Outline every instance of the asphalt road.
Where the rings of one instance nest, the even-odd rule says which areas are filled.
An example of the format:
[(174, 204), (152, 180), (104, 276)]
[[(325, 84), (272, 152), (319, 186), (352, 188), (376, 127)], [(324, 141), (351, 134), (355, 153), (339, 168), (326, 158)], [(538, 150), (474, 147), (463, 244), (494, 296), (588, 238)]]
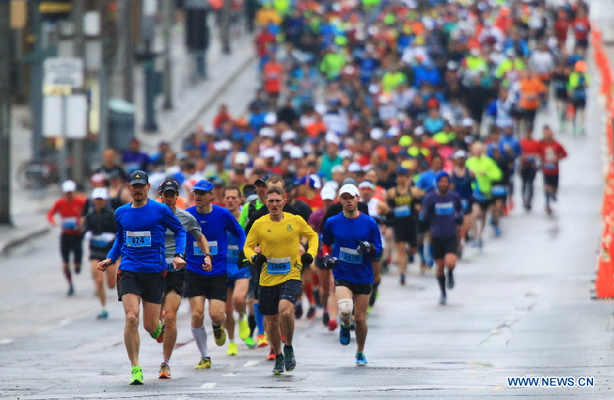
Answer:
[[(128, 386), (130, 367), (123, 343), (123, 311), (110, 290), (110, 319), (97, 322), (98, 304), (87, 267), (76, 279), (76, 295), (68, 299), (60, 267), (57, 230), (33, 239), (0, 260), (0, 313), (1, 397), (15, 399), (59, 399), (76, 398), (99, 399), (152, 398), (177, 399), (206, 398), (384, 398), (491, 399), (502, 398), (611, 399), (614, 380), (612, 303), (591, 300), (601, 228), (599, 215), (603, 177), (602, 143), (603, 119), (596, 93), (592, 88), (586, 137), (556, 133), (571, 155), (562, 164), (560, 199), (551, 218), (544, 213), (539, 189), (532, 215), (516, 209), (503, 222), (503, 236), (495, 239), (491, 229), (486, 230), (484, 251), (468, 249), (456, 272), (457, 286), (449, 293), (447, 306), (439, 306), (437, 283), (430, 273), (421, 277), (413, 264), (405, 287), (399, 286), (395, 267), (383, 279), (380, 296), (369, 318), (369, 333), (366, 350), (369, 366), (365, 368), (354, 367), (354, 340), (347, 348), (339, 345), (337, 335), (322, 328), (319, 311), (315, 320), (298, 320), (295, 347), (298, 367), (282, 376), (271, 375), (272, 363), (264, 360), (266, 349), (251, 350), (240, 344), (239, 356), (232, 358), (210, 341), (213, 363), (212, 370), (193, 370), (200, 356), (189, 331), (189, 315), (186, 303), (180, 310), (178, 344), (171, 362), (173, 380), (157, 380), (162, 348), (141, 329), (141, 362), (145, 376), (145, 386)], [(242, 111), (255, 76), (246, 75), (220, 97), (238, 114)], [(574, 387), (544, 387), (547, 377), (574, 377)], [(538, 376), (540, 387), (529, 386), (513, 387), (507, 378)], [(539, 121), (557, 125), (547, 113)], [(582, 386), (581, 377), (589, 377), (588, 386)]]

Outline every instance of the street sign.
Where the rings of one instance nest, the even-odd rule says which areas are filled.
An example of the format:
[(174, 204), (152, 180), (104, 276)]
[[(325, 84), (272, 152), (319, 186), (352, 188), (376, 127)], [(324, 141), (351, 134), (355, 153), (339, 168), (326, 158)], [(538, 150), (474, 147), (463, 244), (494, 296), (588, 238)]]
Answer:
[(45, 95), (43, 102), (43, 137), (61, 137), (67, 139), (78, 139), (85, 138), (87, 134), (87, 98), (85, 94), (74, 94), (70, 95)]
[(50, 57), (45, 60), (44, 65), (44, 86), (68, 86), (72, 88), (81, 88), (84, 84), (84, 66), (82, 58), (72, 57)]

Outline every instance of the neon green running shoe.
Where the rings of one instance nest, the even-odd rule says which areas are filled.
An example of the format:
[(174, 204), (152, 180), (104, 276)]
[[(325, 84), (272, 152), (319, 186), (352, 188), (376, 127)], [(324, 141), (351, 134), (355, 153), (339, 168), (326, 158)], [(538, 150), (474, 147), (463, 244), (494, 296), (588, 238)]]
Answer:
[(232, 342), (228, 344), (227, 353), (227, 355), (231, 356), (235, 356), (238, 355), (238, 347), (236, 343)]
[(209, 369), (212, 367), (211, 358), (209, 357), (203, 357), (199, 362), (194, 368), (195, 369)]
[(249, 325), (248, 322), (247, 317), (245, 314), (243, 318), (239, 320), (239, 335), (240, 339), (245, 340), (249, 337), (250, 331)]
[(132, 369), (132, 376), (130, 381), (130, 385), (142, 385), (143, 383), (143, 375), (142, 370), (140, 366), (133, 366)]
[(253, 338), (249, 336), (245, 339), (245, 343), (248, 348), (255, 348), (256, 344)]
[(221, 346), (225, 344), (226, 340), (226, 334), (223, 328), (224, 327), (219, 326), (221, 327), (215, 328), (213, 330), (215, 342), (217, 346)]

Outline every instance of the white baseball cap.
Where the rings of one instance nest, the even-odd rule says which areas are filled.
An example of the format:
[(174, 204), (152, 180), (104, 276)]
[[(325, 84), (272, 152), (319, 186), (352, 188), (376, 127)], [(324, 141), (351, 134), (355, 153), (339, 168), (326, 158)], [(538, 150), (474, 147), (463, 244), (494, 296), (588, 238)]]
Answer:
[(356, 186), (352, 184), (345, 184), (340, 188), (339, 192), (339, 196), (341, 196), (345, 193), (347, 193), (355, 197), (359, 196), (359, 192)]
[(235, 155), (234, 162), (237, 165), (241, 164), (243, 165), (247, 165), (249, 162), (249, 155), (245, 152), (239, 152)]
[(91, 197), (93, 199), (104, 199), (104, 200), (108, 199), (108, 193), (106, 188), (102, 187), (98, 187), (93, 189)]
[(75, 182), (71, 180), (66, 180), (68, 181), (63, 182), (61, 187), (63, 192), (66, 193), (71, 192), (75, 192), (77, 187)]
[(325, 185), (322, 189), (320, 194), (323, 201), (324, 200), (335, 200), (336, 196), (336, 193), (334, 189), (329, 185)]

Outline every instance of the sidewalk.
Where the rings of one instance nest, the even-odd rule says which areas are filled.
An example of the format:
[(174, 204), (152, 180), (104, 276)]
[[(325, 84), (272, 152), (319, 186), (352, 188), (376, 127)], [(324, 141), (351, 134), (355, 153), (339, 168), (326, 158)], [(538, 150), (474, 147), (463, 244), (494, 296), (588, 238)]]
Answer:
[[(137, 112), (136, 136), (141, 140), (143, 151), (153, 152), (161, 140), (170, 142), (174, 150), (180, 150), (176, 146), (189, 133), (201, 114), (216, 105), (215, 100), (243, 72), (255, 61), (252, 36), (246, 35), (232, 40), (232, 54), (223, 56), (217, 32), (213, 34), (208, 52), (208, 80), (192, 85), (187, 81), (190, 61), (183, 45), (183, 34), (181, 26), (175, 26), (173, 30), (172, 54), (173, 70), (173, 110), (162, 110), (162, 94), (157, 100), (157, 121), (159, 129), (155, 134), (142, 132), (143, 88), (141, 69), (138, 65), (135, 69), (135, 100)], [(31, 130), (22, 123), (29, 115), (29, 106), (19, 106), (12, 107), (11, 132), (11, 215), (13, 226), (0, 225), (0, 254), (5, 255), (15, 247), (35, 237), (48, 233), (51, 228), (46, 219), (46, 213), (61, 195), (58, 184), (36, 190), (22, 187), (17, 178), (20, 167), (32, 158), (31, 147)]]

